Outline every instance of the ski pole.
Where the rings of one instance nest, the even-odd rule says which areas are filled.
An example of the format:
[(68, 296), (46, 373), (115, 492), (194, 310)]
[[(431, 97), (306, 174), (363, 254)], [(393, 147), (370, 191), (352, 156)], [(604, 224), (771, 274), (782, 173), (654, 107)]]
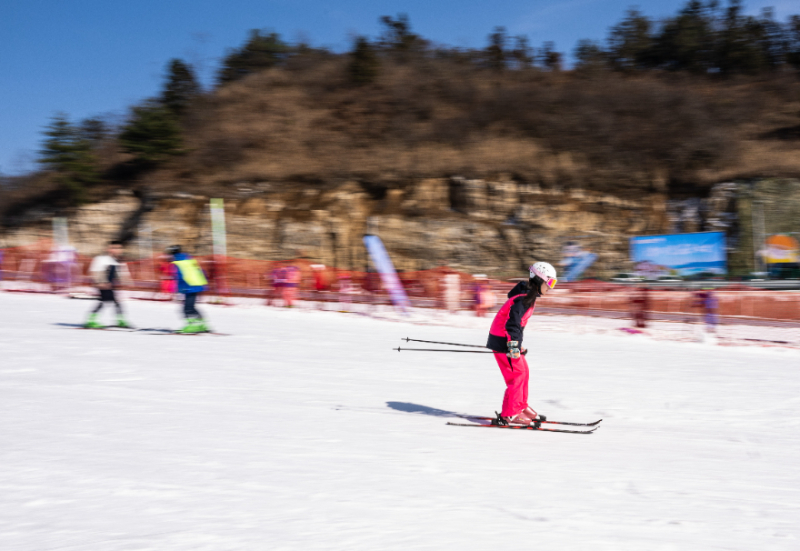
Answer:
[(464, 353), (494, 353), (494, 351), (487, 350), (483, 351), (469, 351), (459, 350), (437, 349), (409, 349), (411, 348), (402, 349), (400, 347), (396, 348), (393, 348), (393, 350), (397, 350), (399, 353), (401, 350), (412, 351), (422, 351), (443, 352)]
[(485, 349), (487, 346), (478, 345), (464, 344), (444, 342), (422, 340), (414, 339), (407, 338), (401, 339), (407, 342), (411, 341), (412, 342), (416, 342), (432, 344), (438, 344), (456, 346), (468, 347), (481, 348)]

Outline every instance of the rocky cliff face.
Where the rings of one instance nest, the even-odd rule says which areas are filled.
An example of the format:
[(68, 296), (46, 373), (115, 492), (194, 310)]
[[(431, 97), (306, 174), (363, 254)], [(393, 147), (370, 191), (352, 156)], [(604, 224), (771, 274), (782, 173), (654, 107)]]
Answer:
[[(737, 184), (716, 185), (710, 197), (695, 203), (669, 201), (662, 192), (625, 199), (611, 195), (577, 190), (543, 189), (501, 176), (490, 180), (474, 180), (457, 177), (424, 179), (390, 186), (349, 181), (330, 184), (253, 183), (236, 185), (225, 199), (228, 255), (248, 258), (281, 259), (303, 256), (321, 263), (347, 268), (363, 268), (367, 261), (361, 238), (366, 232), (380, 235), (399, 270), (425, 269), (445, 265), (460, 270), (506, 276), (518, 273), (535, 259), (560, 263), (564, 246), (571, 242), (599, 255), (592, 273), (602, 276), (630, 269), (628, 239), (636, 235), (732, 228), (735, 216)], [(85, 255), (98, 254), (108, 240), (129, 234), (128, 250), (132, 257), (146, 256), (176, 242), (199, 254), (211, 253), (211, 229), (208, 197), (183, 193), (134, 195), (125, 192), (107, 201), (78, 208), (68, 216), (70, 241)], [(32, 220), (2, 236), (6, 246), (24, 245), (52, 234), (50, 219)]]

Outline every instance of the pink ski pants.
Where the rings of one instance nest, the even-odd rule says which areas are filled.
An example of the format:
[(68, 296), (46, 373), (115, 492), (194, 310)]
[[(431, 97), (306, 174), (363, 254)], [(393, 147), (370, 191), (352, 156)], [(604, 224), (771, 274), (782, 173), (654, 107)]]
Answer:
[(506, 354), (495, 352), (494, 356), (498, 364), (507, 386), (504, 396), (501, 414), (504, 417), (512, 417), (518, 414), (528, 406), (527, 400), (528, 396), (529, 376), (529, 369), (524, 355), (516, 359), (509, 358)]

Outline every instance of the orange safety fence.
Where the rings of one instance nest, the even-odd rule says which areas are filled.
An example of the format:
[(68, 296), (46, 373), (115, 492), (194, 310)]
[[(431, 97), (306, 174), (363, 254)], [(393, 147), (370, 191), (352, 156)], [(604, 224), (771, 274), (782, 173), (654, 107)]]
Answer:
[[(385, 294), (378, 273), (329, 267), (304, 258), (271, 261), (215, 255), (197, 255), (196, 258), (207, 275), (210, 293), (226, 296), (244, 296), (263, 295), (274, 286), (273, 278), (276, 268), (293, 265), (300, 271), (299, 290), (320, 293), (339, 291), (345, 281), (359, 291), (380, 296)], [(0, 249), (0, 279), (41, 284), (51, 291), (92, 284), (88, 271), (92, 257), (65, 251), (56, 252), (51, 240), (42, 240), (32, 245)], [(469, 274), (442, 267), (429, 270), (398, 273), (399, 278), (410, 297), (435, 298), (441, 294), (441, 279), (444, 274), (458, 274), (462, 287), (469, 285), (475, 279)], [(158, 290), (160, 280), (170, 277), (168, 269), (163, 267), (170, 262), (163, 254), (149, 258), (125, 261), (133, 282), (132, 289), (143, 290)]]
[[(389, 302), (377, 273), (328, 267), (304, 258), (275, 261), (206, 255), (196, 257), (206, 273), (209, 281), (208, 293), (213, 295), (270, 298), (275, 289), (274, 278), (276, 269), (283, 266), (295, 266), (299, 272), (299, 298), (318, 301)], [(29, 246), (0, 249), (0, 276), (7, 290), (30, 290), (13, 288), (15, 282), (35, 284), (38, 292), (59, 292), (92, 284), (87, 272), (92, 258), (69, 251), (54, 251), (52, 241), (43, 240)], [(562, 284), (537, 304), (544, 311), (552, 310), (599, 315), (609, 312), (633, 315), (635, 308), (642, 308), (639, 289), (598, 280)], [(714, 291), (718, 304), (717, 315), (727, 317), (794, 322), (800, 321), (800, 291), (769, 291), (737, 286)], [(445, 308), (445, 276), (449, 274), (459, 275), (461, 307), (472, 308), (475, 279), (472, 275), (442, 267), (435, 269), (397, 273), (414, 307)], [(689, 290), (648, 290), (645, 309), (652, 318), (662, 316), (702, 316), (695, 294)], [(157, 293), (162, 280), (170, 277), (168, 258), (163, 256), (128, 261), (127, 266), (133, 281), (131, 289)], [(501, 305), (513, 282), (494, 280), (485, 280), (496, 296), (495, 309)]]
[[(723, 317), (800, 322), (800, 292), (793, 291), (739, 290), (718, 290), (713, 292), (717, 302), (716, 315)], [(546, 307), (590, 312), (623, 312), (633, 314), (638, 291), (634, 289), (626, 289), (618, 291), (586, 292), (578, 293), (567, 290), (550, 294), (541, 304)], [(667, 314), (694, 316), (700, 316), (704, 314), (695, 292), (684, 290), (652, 290), (648, 292), (647, 305), (642, 309), (650, 315)]]

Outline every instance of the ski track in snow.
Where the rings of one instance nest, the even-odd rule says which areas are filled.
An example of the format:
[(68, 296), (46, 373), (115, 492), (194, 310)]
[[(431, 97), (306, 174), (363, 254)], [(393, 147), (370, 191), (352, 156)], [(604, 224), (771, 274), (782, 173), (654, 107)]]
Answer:
[[(446, 426), (450, 412), (487, 415), (500, 408), (504, 383), (490, 355), (394, 352), (402, 337), (483, 344), (491, 319), (432, 327), (339, 313), (200, 305), (213, 328), (233, 336), (160, 336), (126, 332), (82, 331), (57, 324), (82, 323), (92, 303), (55, 297), (2, 293), (0, 299), (0, 545), (2, 551), (155, 550), (487, 550), (511, 548), (560, 551), (725, 550), (798, 550), (800, 546), (800, 358), (798, 351), (658, 341), (641, 336), (584, 334), (548, 331), (548, 317), (533, 315), (525, 334), (531, 368), (530, 405), (557, 421), (604, 421), (592, 436)], [(179, 327), (179, 305), (128, 300), (124, 305), (133, 324), (142, 327)]]

